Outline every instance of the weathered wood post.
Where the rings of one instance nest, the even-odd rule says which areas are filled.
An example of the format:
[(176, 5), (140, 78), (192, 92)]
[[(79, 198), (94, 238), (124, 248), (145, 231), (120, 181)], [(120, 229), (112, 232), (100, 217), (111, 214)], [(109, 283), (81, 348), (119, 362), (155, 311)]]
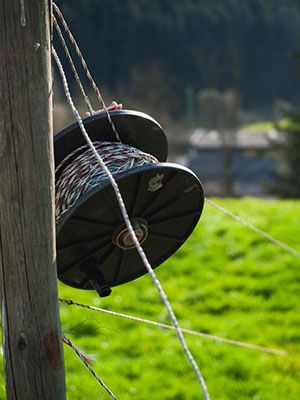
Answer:
[(49, 4), (49, 0), (0, 0), (0, 281), (2, 309), (2, 319), (7, 395), (7, 400), (65, 400), (65, 388), (63, 356), (59, 318), (55, 256), (55, 235), (53, 198), (54, 188), (52, 129), (52, 91)]

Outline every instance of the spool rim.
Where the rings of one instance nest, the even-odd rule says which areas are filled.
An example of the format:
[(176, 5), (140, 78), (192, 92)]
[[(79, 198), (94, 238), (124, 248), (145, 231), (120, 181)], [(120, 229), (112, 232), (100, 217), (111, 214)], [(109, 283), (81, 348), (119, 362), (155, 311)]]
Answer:
[[(166, 161), (168, 149), (167, 140), (164, 131), (158, 122), (147, 114), (141, 112), (130, 110), (117, 110), (110, 111), (110, 115), (116, 127), (122, 142), (152, 155), (162, 162)], [(59, 165), (61, 161), (76, 149), (86, 144), (85, 138), (83, 137), (78, 122), (68, 126), (54, 135), (54, 144), (55, 166)], [(106, 113), (99, 112), (83, 120), (84, 125), (92, 141), (105, 141), (112, 142), (117, 141), (108, 121)]]

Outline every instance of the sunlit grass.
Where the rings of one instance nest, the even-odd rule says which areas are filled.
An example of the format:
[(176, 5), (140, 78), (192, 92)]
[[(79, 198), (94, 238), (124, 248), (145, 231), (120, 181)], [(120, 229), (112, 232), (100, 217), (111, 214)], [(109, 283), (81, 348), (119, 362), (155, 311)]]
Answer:
[(274, 121), (271, 121), (267, 120), (265, 121), (259, 121), (251, 123), (248, 124), (241, 127), (241, 130), (251, 133), (262, 132), (267, 132), (272, 129), (274, 128)]
[[(173, 306), (182, 327), (228, 338), (286, 350), (291, 354), (287, 356), (278, 356), (232, 346), (186, 335), (187, 340), (207, 382), (212, 399), (225, 400), (259, 400), (300, 399), (300, 261), (221, 213), (207, 204), (198, 227), (185, 245), (161, 267), (156, 270)], [(120, 399), (141, 399), (195, 400), (201, 398), (200, 391), (190, 366), (184, 356), (175, 334), (171, 332), (83, 309), (61, 305), (62, 327), (67, 336), (85, 352), (97, 355), (94, 368)], [(169, 323), (167, 314), (149, 277), (145, 276), (135, 281), (113, 289), (112, 296), (100, 300), (94, 292), (79, 291), (60, 284), (60, 296), (104, 308)], [(299, 251), (299, 228), (300, 202), (286, 201), (245, 199), (241, 200), (216, 200), (221, 204)], [(65, 346), (66, 374), (69, 400), (110, 399), (72, 352)], [(0, 391), (0, 398), (4, 399), (4, 384)]]
[(281, 118), (280, 120), (275, 123), (274, 120), (265, 120), (253, 122), (242, 126), (240, 129), (241, 130), (245, 132), (252, 133), (263, 132), (267, 132), (275, 128), (280, 130), (281, 131), (285, 131), (294, 127), (291, 121), (287, 118)]

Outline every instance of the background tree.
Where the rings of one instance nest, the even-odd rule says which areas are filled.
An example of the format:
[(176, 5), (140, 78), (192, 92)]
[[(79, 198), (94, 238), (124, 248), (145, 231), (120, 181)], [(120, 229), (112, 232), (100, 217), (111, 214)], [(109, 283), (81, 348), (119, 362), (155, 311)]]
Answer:
[(283, 148), (282, 157), (285, 167), (284, 172), (281, 172), (279, 176), (280, 180), (276, 190), (282, 197), (295, 198), (300, 198), (300, 109), (293, 109), (287, 113), (288, 120), (278, 126), (285, 132), (286, 142)]
[(76, 36), (83, 47), (88, 62), (100, 83), (104, 84), (111, 93), (121, 86), (129, 91), (135, 76), (132, 71), (145, 71), (143, 78), (147, 85), (148, 75), (144, 66), (163, 66), (163, 73), (173, 85), (168, 97), (181, 99), (181, 112), (176, 114), (177, 119), (184, 114), (184, 102), (186, 87), (191, 87), (195, 93), (210, 87), (222, 91), (232, 87), (241, 95), (244, 106), (253, 108), (271, 101), (277, 96), (291, 101), (299, 99), (300, 88), (290, 56), (293, 51), (299, 47), (300, 23), (300, 2), (296, 0), (253, 0), (249, 1), (227, 0), (218, 1), (196, 0), (121, 0), (117, 1), (105, 0), (81, 0), (76, 2), (76, 8), (71, 0), (58, 1), (67, 17)]

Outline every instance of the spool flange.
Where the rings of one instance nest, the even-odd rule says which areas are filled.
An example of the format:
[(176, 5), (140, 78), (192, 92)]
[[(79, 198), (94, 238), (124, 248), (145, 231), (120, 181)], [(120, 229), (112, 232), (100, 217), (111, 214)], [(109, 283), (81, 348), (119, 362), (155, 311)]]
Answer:
[[(152, 155), (160, 161), (166, 161), (167, 157), (168, 148), (166, 136), (158, 122), (146, 114), (140, 112), (128, 110), (118, 110), (114, 111), (110, 111), (110, 115), (122, 142)], [(74, 123), (61, 131), (54, 136), (54, 144), (55, 164), (58, 165), (62, 160), (76, 149), (86, 144), (86, 142), (78, 123)], [(113, 142), (117, 141), (114, 133), (104, 112), (100, 112), (82, 120), (91, 140), (95, 141), (99, 140), (104, 141)]]

